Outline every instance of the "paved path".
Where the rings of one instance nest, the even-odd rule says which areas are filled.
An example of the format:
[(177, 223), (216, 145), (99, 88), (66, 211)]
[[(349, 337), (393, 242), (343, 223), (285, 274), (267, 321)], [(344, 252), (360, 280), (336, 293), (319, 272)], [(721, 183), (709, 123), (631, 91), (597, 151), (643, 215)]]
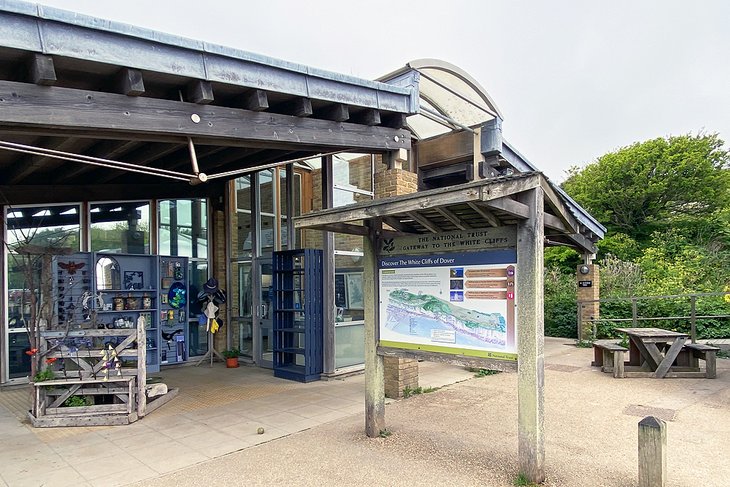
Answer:
[[(516, 374), (500, 374), (454, 384), (435, 392), (392, 403), (386, 407), (386, 420), (392, 436), (370, 440), (363, 435), (363, 415), (358, 414), (136, 485), (140, 486), (175, 487), (207, 485), (298, 486), (512, 486), (517, 474), (517, 447)], [(615, 379), (588, 366), (593, 351), (572, 347), (567, 340), (546, 339), (546, 487), (629, 487), (637, 484), (637, 424), (646, 415), (656, 415), (668, 421), (668, 487), (726, 486), (730, 469), (730, 360), (719, 360), (718, 379)]]
[[(385, 417), (392, 436), (370, 440), (363, 435), (362, 375), (341, 381), (300, 384), (273, 379), (269, 372), (249, 367), (236, 370), (193, 368), (167, 372), (168, 383), (184, 385), (188, 392), (138, 423), (126, 427), (33, 429), (19, 422), (11, 410), (0, 407), (0, 476), (0, 486), (104, 486), (121, 485), (186, 487), (203, 485), (430, 486), (512, 486), (517, 472), (516, 374), (503, 374), (466, 380), (427, 394), (388, 404)], [(718, 379), (615, 379), (589, 366), (592, 350), (575, 348), (570, 340), (546, 339), (546, 411), (545, 415), (547, 486), (636, 486), (636, 436), (638, 420), (649, 414), (668, 420), (669, 486), (725, 486), (730, 465), (730, 360), (718, 360)], [(465, 370), (422, 363), (422, 386), (438, 385), (471, 377)], [(266, 428), (264, 436), (254, 433), (258, 425)]]
[[(0, 390), (0, 438), (4, 439), (0, 452), (0, 487), (33, 486), (46, 485), (54, 487), (111, 486), (149, 479), (234, 452), (362, 412), (364, 408), (364, 375), (358, 375), (338, 380), (313, 382), (306, 384), (274, 378), (271, 371), (254, 367), (227, 369), (220, 363), (211, 368), (205, 366), (168, 369), (160, 374), (170, 386), (180, 388), (180, 395), (142, 420), (130, 425), (113, 427), (37, 428), (29, 427), (26, 416), (30, 401), (27, 387)], [(471, 374), (461, 368), (436, 364), (425, 364), (422, 368), (423, 385), (439, 386), (470, 378)], [(258, 427), (265, 427), (264, 435), (257, 434)]]

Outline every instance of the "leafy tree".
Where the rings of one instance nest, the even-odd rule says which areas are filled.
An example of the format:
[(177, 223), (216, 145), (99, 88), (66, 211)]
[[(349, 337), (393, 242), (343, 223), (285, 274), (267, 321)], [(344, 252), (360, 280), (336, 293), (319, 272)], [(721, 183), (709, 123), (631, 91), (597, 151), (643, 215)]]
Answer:
[(544, 267), (550, 269), (555, 268), (566, 274), (574, 274), (577, 266), (581, 264), (582, 260), (580, 254), (572, 248), (563, 246), (557, 246), (553, 247), (547, 247), (544, 251)]
[[(603, 156), (582, 169), (573, 168), (564, 186), (567, 192), (608, 227), (607, 236), (598, 245), (598, 262), (601, 267), (601, 298), (679, 295), (694, 293), (711, 293), (730, 288), (730, 155), (717, 135), (700, 134), (656, 139), (634, 144)], [(574, 335), (575, 327), (574, 268), (571, 264), (572, 250), (546, 251), (545, 302), (545, 334)], [(730, 314), (730, 298), (703, 296), (695, 300), (696, 315), (710, 317), (697, 319), (697, 335), (702, 338), (730, 337), (730, 320), (716, 316)], [(669, 317), (688, 316), (691, 308), (687, 297), (668, 299), (642, 299), (638, 301), (639, 317)], [(631, 301), (612, 301), (601, 304), (602, 319), (632, 317)], [(689, 331), (688, 319), (671, 319), (660, 323), (665, 328)], [(600, 337), (613, 336), (615, 323), (597, 322), (597, 332)]]
[(730, 158), (728, 151), (723, 149), (724, 142), (715, 134), (689, 134), (640, 142), (607, 154), (581, 169), (575, 167), (570, 170), (568, 179), (562, 184), (566, 191), (597, 218), (612, 229), (626, 233), (629, 237), (641, 239), (648, 237), (654, 230), (697, 218), (703, 219), (717, 211), (727, 207), (730, 189), (730, 181), (728, 169)]
[(639, 245), (636, 240), (624, 233), (620, 232), (613, 232), (606, 235), (605, 238), (598, 242), (597, 246), (599, 260), (610, 255), (625, 261), (633, 261), (641, 255), (641, 250)]

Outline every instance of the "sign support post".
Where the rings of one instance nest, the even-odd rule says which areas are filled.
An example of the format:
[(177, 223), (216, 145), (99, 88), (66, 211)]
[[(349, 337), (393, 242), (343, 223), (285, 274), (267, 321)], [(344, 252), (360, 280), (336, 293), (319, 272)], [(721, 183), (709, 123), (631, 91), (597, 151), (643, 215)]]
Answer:
[(544, 252), (543, 248), (544, 236), (544, 198), (542, 189), (538, 187), (527, 193), (523, 201), (529, 208), (530, 214), (528, 219), (519, 223), (517, 233), (517, 281), (516, 285), (519, 290), (519, 298), (517, 302), (518, 328), (518, 446), (519, 472), (527, 477), (530, 482), (542, 483), (545, 477), (544, 468), (544, 301), (543, 293), (544, 285)]
[(366, 223), (368, 230), (368, 235), (363, 238), (364, 249), (363, 270), (364, 317), (365, 363), (365, 409), (366, 435), (371, 438), (378, 437), (385, 428), (385, 398), (383, 357), (377, 354), (379, 321), (379, 307), (378, 288), (377, 233), (383, 227), (379, 220), (371, 220)]

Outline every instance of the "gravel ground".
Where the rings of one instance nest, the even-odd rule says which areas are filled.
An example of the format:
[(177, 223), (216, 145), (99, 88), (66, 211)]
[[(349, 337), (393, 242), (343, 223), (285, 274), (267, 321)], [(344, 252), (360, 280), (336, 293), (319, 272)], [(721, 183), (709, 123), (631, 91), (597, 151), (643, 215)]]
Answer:
[[(135, 485), (142, 486), (258, 485), (345, 486), (513, 486), (517, 473), (517, 375), (506, 373), (470, 380), (387, 405), (385, 418), (392, 436), (368, 440), (364, 435), (364, 415), (357, 415), (238, 452)], [(637, 424), (646, 415), (656, 415), (668, 421), (668, 486), (725, 486), (730, 469), (730, 360), (718, 360), (718, 379), (628, 379), (618, 380), (589, 367), (592, 350), (566, 347), (546, 358), (545, 418), (546, 486), (632, 486), (637, 484)]]

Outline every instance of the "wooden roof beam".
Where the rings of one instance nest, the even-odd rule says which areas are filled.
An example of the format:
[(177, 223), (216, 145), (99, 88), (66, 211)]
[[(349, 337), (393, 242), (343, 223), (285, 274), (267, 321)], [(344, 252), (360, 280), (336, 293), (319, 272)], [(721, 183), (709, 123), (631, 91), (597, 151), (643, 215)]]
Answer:
[[(139, 144), (139, 141), (110, 141), (106, 140), (101, 142), (92, 148), (86, 155), (93, 157), (115, 160)], [(62, 168), (54, 173), (51, 179), (61, 183), (68, 181), (85, 173), (99, 168), (96, 166), (85, 164), (79, 164), (73, 168)]]
[(37, 85), (46, 86), (51, 86), (56, 84), (57, 80), (53, 59), (51, 56), (35, 53), (31, 55), (28, 67), (28, 77), (31, 82)]
[(382, 218), (384, 224), (386, 224), (391, 227), (395, 230), (402, 233), (411, 234), (415, 234), (419, 233), (411, 226), (401, 221), (397, 218), (389, 216), (386, 216)]
[(100, 185), (96, 184), (60, 185), (53, 184), (32, 186), (20, 185), (0, 185), (0, 192), (12, 205), (31, 204), (66, 203), (70, 201), (78, 201), (81, 194), (88, 201), (122, 200), (182, 198), (208, 197), (212, 189), (211, 184), (192, 186), (187, 183), (163, 180), (156, 184), (112, 184)]
[(297, 117), (304, 118), (309, 117), (313, 115), (313, 109), (311, 101), (309, 98), (300, 97), (293, 100), (287, 103), (282, 106), (282, 110), (289, 114)]
[(264, 90), (254, 89), (242, 96), (242, 102), (243, 108), (253, 111), (263, 111), (268, 109), (269, 105), (267, 93)]
[[(360, 203), (346, 207), (323, 210), (310, 214), (302, 215), (294, 218), (295, 228), (308, 228), (312, 226), (330, 222), (362, 220), (377, 217), (400, 215), (410, 212), (426, 210), (451, 205), (459, 205), (470, 202), (480, 202), (488, 196), (489, 191), (501, 183), (496, 180), (491, 181), (479, 181), (449, 188), (441, 188), (434, 190), (423, 191), (407, 195), (376, 200)], [(526, 206), (514, 201), (517, 206), (526, 210)], [(540, 175), (532, 175), (527, 178), (536, 178)], [(500, 201), (494, 204), (500, 207)]]
[(493, 227), (497, 227), (502, 226), (501, 221), (490, 211), (484, 207), (477, 203), (469, 202), (468, 205), (471, 208), (476, 212), (483, 218)]
[(559, 219), (563, 221), (564, 225), (568, 228), (572, 230), (572, 233), (579, 233), (580, 224), (570, 212), (570, 210), (563, 203), (561, 199), (545, 179), (541, 184), (544, 194), (545, 201), (554, 211)]
[(138, 69), (122, 68), (117, 75), (116, 84), (118, 92), (128, 96), (139, 96), (144, 94), (145, 90), (142, 72)]
[(382, 115), (382, 126), (399, 129), (407, 126), (407, 114), (401, 113), (391, 113), (393, 114)]
[(423, 168), (430, 166), (444, 165), (452, 162), (461, 161), (473, 161), (473, 155), (474, 135), (466, 131), (460, 131), (456, 132), (452, 132), (431, 138), (422, 140), (417, 142), (417, 147), (418, 167)]
[[(138, 151), (129, 155), (127, 160), (122, 161), (142, 166), (150, 165), (149, 163), (173, 152), (183, 149), (183, 147), (176, 145), (162, 145), (155, 144), (153, 145), (145, 145)], [(124, 169), (98, 168), (98, 176), (94, 177), (95, 183), (102, 184), (107, 183), (127, 173)]]
[(530, 214), (529, 207), (526, 205), (517, 201), (507, 197), (504, 197), (482, 203), (490, 208), (504, 212), (521, 219), (527, 219)]
[(433, 233), (437, 233), (442, 232), (432, 221), (425, 217), (414, 211), (406, 213), (409, 217), (420, 224), (425, 228)]
[(209, 104), (214, 101), (214, 97), (212, 85), (209, 81), (199, 80), (195, 80), (186, 86), (186, 100), (196, 104)]
[(338, 103), (329, 105), (316, 112), (316, 117), (337, 122), (343, 122), (349, 120), (350, 116), (349, 109), (347, 105)]
[[(4, 184), (12, 185), (17, 184), (29, 176), (34, 172), (46, 166), (53, 167), (62, 165), (68, 168), (68, 165), (72, 163), (48, 156), (42, 155), (27, 155), (11, 168), (5, 172)], [(79, 152), (95, 142), (91, 139), (63, 138), (48, 139), (48, 142), (51, 149), (64, 152)]]
[(380, 125), (381, 121), (380, 112), (374, 109), (364, 109), (358, 113), (351, 116), (352, 120), (356, 122), (364, 125), (373, 126)]
[[(201, 172), (211, 167), (213, 162), (217, 162), (220, 156), (215, 156), (229, 148), (223, 146), (196, 146), (196, 155)], [(178, 171), (185, 168), (192, 168), (190, 158), (181, 158), (173, 161), (168, 165), (160, 166), (166, 169)]]
[(483, 202), (491, 200), (524, 193), (541, 185), (540, 181), (545, 178), (538, 173), (533, 173), (522, 176), (504, 178), (506, 179), (498, 178), (490, 179), (490, 181), (494, 181), (496, 184), (483, 193)]
[[(177, 139), (178, 143), (186, 137), (193, 137), (200, 143), (215, 145), (243, 145), (251, 147), (260, 147), (270, 144), (277, 148), (290, 148), (294, 150), (347, 148), (357, 150), (393, 150), (410, 148), (410, 138), (404, 130), (366, 126), (344, 122), (340, 123), (317, 119), (301, 119), (275, 113), (266, 113), (209, 105), (203, 106), (171, 100), (157, 99), (58, 87), (41, 87), (26, 83), (0, 81), (0, 98), (5, 100), (0, 115), (0, 125), (21, 127), (30, 133), (34, 128), (57, 131), (74, 131), (87, 137), (104, 138), (146, 139), (150, 138)], [(63, 106), (63, 117), (59, 117), (55, 107)], [(200, 123), (195, 123), (195, 114), (200, 118)]]
[(438, 207), (434, 209), (443, 216), (453, 224), (460, 230), (466, 230), (472, 228), (469, 224), (461, 220), (452, 212), (446, 208), (440, 208)]
[(544, 216), (544, 223), (545, 227), (563, 232), (566, 232), (566, 228), (564, 224), (561, 219), (551, 214), (545, 213)]

